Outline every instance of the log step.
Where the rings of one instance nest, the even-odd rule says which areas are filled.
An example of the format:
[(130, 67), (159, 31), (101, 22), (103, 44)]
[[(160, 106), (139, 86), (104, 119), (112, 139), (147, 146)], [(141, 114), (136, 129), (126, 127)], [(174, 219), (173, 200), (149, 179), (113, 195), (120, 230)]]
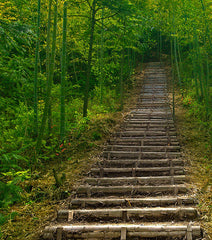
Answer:
[(115, 176), (113, 177), (121, 176), (130, 177), (153, 176), (167, 176), (180, 175), (184, 175), (184, 168), (180, 166), (166, 167), (152, 167), (146, 168), (148, 167), (138, 168), (124, 168), (120, 166), (121, 167), (115, 168), (92, 168), (90, 172), (90, 176), (94, 176), (96, 177), (100, 176), (103, 177), (108, 177)]
[(108, 144), (113, 145), (117, 145), (134, 146), (179, 146), (179, 142), (177, 141), (169, 141), (166, 139), (155, 140), (149, 139), (140, 139), (142, 140), (136, 139), (132, 139), (116, 138), (117, 139), (110, 140), (109, 139)]
[(134, 135), (133, 134), (130, 130), (129, 132), (119, 132), (118, 134), (114, 134), (114, 139), (126, 139), (130, 140), (134, 138), (136, 140), (147, 140), (158, 141), (163, 140), (161, 141), (175, 142), (177, 141), (177, 137), (173, 135), (174, 136), (166, 134), (164, 135), (159, 135), (151, 136), (145, 135), (143, 136), (138, 133)]
[[(167, 132), (167, 128), (165, 127), (150, 127), (146, 126), (148, 127), (137, 126), (131, 127), (133, 126), (124, 126), (123, 130), (128, 131), (152, 131), (157, 132), (155, 131)], [(175, 133), (176, 135), (176, 131), (175, 128), (169, 128), (168, 131), (172, 133)]]
[(103, 153), (103, 157), (109, 159), (113, 159), (111, 158), (118, 159), (128, 158), (131, 159), (162, 159), (166, 158), (173, 159), (181, 157), (181, 153), (179, 152), (145, 152), (121, 151), (104, 151)]
[(159, 184), (163, 185), (174, 184), (179, 184), (184, 183), (185, 179), (185, 175), (180, 175), (182, 176), (176, 176), (170, 177), (172, 176), (154, 177), (131, 177), (125, 178), (127, 177), (106, 178), (87, 178), (85, 179), (85, 183), (88, 183), (89, 185), (106, 186), (114, 186), (133, 185), (141, 185), (139, 186), (146, 185), (150, 186), (155, 185), (159, 185)]
[(154, 122), (146, 123), (148, 122), (144, 123), (128, 122), (126, 120), (125, 125), (127, 125), (131, 127), (151, 127), (158, 128), (156, 127), (161, 128), (159, 127), (164, 128), (175, 128), (174, 124), (170, 123), (164, 124), (165, 123), (161, 123), (161, 124), (156, 122), (155, 124)]
[(163, 196), (165, 197), (143, 198), (82, 198), (72, 199), (70, 206), (71, 209), (82, 208), (87, 208), (85, 207), (94, 208), (115, 207), (119, 207), (117, 208), (124, 207), (154, 207), (175, 206), (182, 206), (195, 204), (197, 203), (195, 199), (191, 197), (184, 196), (180, 197), (167, 197)]
[(114, 144), (112, 145), (107, 145), (106, 149), (108, 150), (106, 151), (123, 151), (140, 152), (171, 152), (176, 151), (176, 152), (180, 150), (180, 146), (128, 146), (119, 144), (115, 145)]
[(140, 124), (138, 123), (145, 124), (149, 124), (147, 123), (152, 124), (174, 124), (174, 121), (171, 119), (162, 119), (164, 120), (158, 119), (160, 120), (154, 119), (141, 120), (137, 119), (130, 119), (129, 117), (127, 118), (126, 118), (124, 122), (126, 123), (133, 124)]
[(152, 137), (157, 136), (175, 136), (176, 134), (176, 132), (168, 131), (157, 131), (153, 130), (155, 131), (148, 130), (140, 131), (142, 130), (137, 131), (133, 130), (135, 131), (126, 131), (126, 130), (122, 132), (118, 132), (114, 135), (117, 136), (133, 136), (131, 137), (138, 136)]
[[(146, 224), (131, 224), (124, 223), (120, 224), (85, 224), (63, 225), (46, 227), (44, 231), (43, 238), (47, 240), (60, 239), (58, 240), (65, 238), (66, 240), (81, 239), (93, 239), (91, 240), (100, 239), (102, 240), (105, 239), (109, 240), (120, 239), (118, 240), (131, 239), (161, 238), (166, 239), (184, 239), (188, 233), (188, 223), (177, 223), (179, 224), (174, 223), (170, 225), (170, 223)], [(193, 240), (202, 238), (202, 234), (200, 226), (191, 226), (191, 234)], [(61, 233), (61, 238), (57, 238)]]
[[(139, 160), (135, 159), (131, 159), (127, 158), (129, 159), (120, 159), (116, 160), (114, 159), (102, 160), (104, 161), (100, 162), (100, 166), (105, 167), (129, 167), (135, 168), (148, 167), (166, 167), (170, 166), (170, 160), (168, 159), (157, 159), (153, 160), (151, 159)], [(184, 164), (183, 160), (179, 159), (172, 159), (172, 162), (173, 166), (184, 166)]]
[(95, 220), (95, 221), (99, 220), (103, 221), (118, 220), (126, 222), (134, 220), (142, 220), (149, 221), (157, 219), (157, 221), (180, 220), (182, 221), (186, 219), (195, 219), (198, 215), (197, 209), (190, 207), (172, 207), (174, 208), (166, 207), (167, 208), (159, 207), (152, 208), (135, 208), (113, 209), (110, 208), (106, 209), (94, 209), (72, 210), (59, 210), (57, 216), (57, 221), (60, 222), (66, 221), (70, 222), (77, 221), (91, 221)]
[(188, 192), (188, 190), (184, 184), (178, 184), (174, 185), (169, 185), (149, 186), (142, 186), (138, 185), (130, 186), (109, 186), (95, 186), (83, 185), (78, 188), (76, 193), (78, 197), (81, 196), (85, 196), (85, 195), (89, 197), (96, 196), (115, 196), (119, 195), (124, 196), (138, 196), (149, 195), (154, 196), (172, 194), (176, 195), (177, 194), (184, 194)]

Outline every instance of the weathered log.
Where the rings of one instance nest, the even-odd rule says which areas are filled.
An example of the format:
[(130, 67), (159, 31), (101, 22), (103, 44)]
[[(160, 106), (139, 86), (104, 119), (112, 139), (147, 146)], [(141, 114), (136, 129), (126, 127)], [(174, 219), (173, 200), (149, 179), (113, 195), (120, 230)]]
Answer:
[(171, 182), (174, 178), (174, 182), (175, 184), (184, 183), (185, 179), (185, 175), (181, 175), (179, 176), (167, 176), (143, 177), (127, 177), (129, 178), (124, 177), (106, 178), (86, 178), (85, 181), (87, 183), (90, 185), (105, 186), (111, 186), (116, 185), (114, 186), (123, 185), (154, 185), (171, 184)]
[[(167, 159), (153, 159), (155, 160), (149, 159), (140, 160), (134, 159), (117, 159), (119, 160), (114, 159), (110, 159), (108, 160), (103, 160), (101, 163), (103, 167), (130, 167), (134, 168), (145, 167), (165, 167), (170, 166), (170, 161)], [(182, 166), (184, 165), (184, 161), (180, 159), (173, 159), (173, 166)]]
[[(167, 136), (167, 132), (164, 130), (159, 131), (151, 130), (134, 130), (130, 131), (130, 130), (128, 131), (126, 130), (122, 132), (117, 132), (113, 135), (115, 136), (122, 137), (134, 137), (138, 136), (143, 137), (163, 137)], [(176, 133), (174, 132), (169, 132), (169, 136), (173, 136), (171, 137), (176, 138)]]
[(175, 140), (168, 141), (170, 140), (166, 139), (150, 139), (144, 138), (146, 139), (133, 139), (117, 138), (113, 140), (111, 140), (110, 139), (109, 144), (113, 145), (119, 145), (136, 146), (179, 146), (179, 142)]
[[(152, 186), (109, 186), (111, 187), (103, 186), (92, 186), (89, 188), (92, 196), (120, 195), (125, 196), (132, 196), (150, 194), (153, 196), (163, 194), (171, 194), (175, 193), (177, 188), (178, 193), (185, 193), (189, 192), (185, 185), (181, 184), (177, 185), (172, 185)], [(88, 187), (81, 185), (77, 190), (77, 195), (87, 195), (87, 191)]]
[[(175, 171), (183, 171), (184, 168), (181, 166), (176, 166), (172, 167), (153, 167), (147, 168), (149, 167), (144, 168), (121, 168), (123, 167), (117, 168), (103, 168), (104, 173), (123, 173), (132, 172), (134, 170), (139, 173), (140, 172), (151, 172), (149, 173), (156, 172), (165, 172), (165, 171), (169, 172), (171, 168), (172, 169)], [(93, 168), (92, 167), (91, 172), (95, 173), (99, 173), (100, 172), (100, 168)]]
[(110, 207), (119, 206), (125, 206), (129, 207), (133, 206), (134, 207), (158, 206), (160, 207), (173, 205), (171, 206), (178, 206), (195, 204), (196, 202), (195, 198), (185, 196), (179, 197), (167, 197), (163, 196), (165, 197), (144, 198), (117, 198), (119, 199), (113, 198), (82, 198), (72, 199), (71, 203), (70, 204), (70, 208), (84, 207), (85, 208), (86, 206), (91, 207), (103, 207), (112, 206)]
[(119, 158), (142, 159), (147, 159), (145, 158), (152, 159), (159, 159), (170, 158), (168, 159), (174, 158), (181, 157), (181, 153), (179, 152), (145, 152), (121, 151), (104, 151), (103, 156), (104, 157), (108, 159), (113, 158)]
[(178, 152), (180, 150), (180, 146), (143, 146), (128, 146), (119, 144), (113, 145), (107, 145), (107, 151), (124, 151), (145, 152), (174, 152), (172, 151)]
[[(157, 219), (157, 221), (175, 220), (194, 219), (196, 218), (198, 214), (196, 209), (191, 207), (179, 207), (171, 208), (167, 207), (165, 208), (159, 207), (154, 208), (137, 208), (115, 209), (93, 209), (89, 210), (85, 209), (81, 210), (62, 210), (58, 211), (57, 218), (58, 221), (78, 220), (82, 219), (84, 220), (99, 219), (107, 221), (114, 219), (120, 219), (123, 221), (130, 221), (134, 220), (145, 219), (145, 221), (148, 221)], [(73, 219), (68, 218), (72, 214)]]

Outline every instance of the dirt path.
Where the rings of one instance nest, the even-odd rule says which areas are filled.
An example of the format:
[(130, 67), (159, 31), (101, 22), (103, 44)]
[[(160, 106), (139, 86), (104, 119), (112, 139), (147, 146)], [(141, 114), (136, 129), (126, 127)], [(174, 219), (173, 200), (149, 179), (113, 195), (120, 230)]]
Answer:
[(198, 213), (195, 207), (196, 201), (192, 194), (192, 190), (186, 186), (186, 178), (184, 170), (184, 160), (182, 159), (168, 100), (167, 89), (166, 75), (163, 68), (161, 68), (159, 63), (150, 63), (146, 69), (144, 83), (136, 108), (128, 116), (125, 121), (122, 130), (114, 135), (109, 142), (103, 154), (101, 162), (92, 168), (87, 177), (82, 184), (76, 191), (75, 196), (70, 203), (70, 209), (65, 209), (58, 211), (57, 222), (45, 228), (43, 235), (43, 239), (54, 239), (58, 240), (67, 239), (146, 239), (150, 238), (161, 239), (202, 239), (202, 231), (197, 221), (198, 217)]

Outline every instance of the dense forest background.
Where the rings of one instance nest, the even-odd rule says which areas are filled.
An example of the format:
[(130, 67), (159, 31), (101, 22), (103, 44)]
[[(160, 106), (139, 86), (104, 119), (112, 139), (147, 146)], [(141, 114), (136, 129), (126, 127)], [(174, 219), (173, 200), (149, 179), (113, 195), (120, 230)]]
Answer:
[[(82, 151), (92, 148), (92, 144), (86, 137), (86, 133), (90, 132), (89, 139), (98, 140), (102, 138), (103, 130), (95, 121), (104, 117), (105, 114), (122, 110), (127, 89), (131, 88), (133, 84), (133, 75), (138, 62), (160, 61), (172, 66), (173, 106), (173, 115), (175, 102), (175, 89), (179, 90), (184, 104), (189, 114), (193, 115), (207, 135), (212, 135), (212, 42), (212, 0), (78, 0), (62, 1), (54, 0), (1, 0), (0, 5), (0, 126), (1, 131), (0, 140), (0, 207), (6, 208), (21, 199), (22, 182), (34, 177), (37, 169), (43, 168), (53, 161), (62, 161), (66, 151)], [(1, 223), (7, 220), (1, 215)], [(212, 145), (212, 136), (208, 147)], [(31, 189), (23, 189), (29, 193)]]

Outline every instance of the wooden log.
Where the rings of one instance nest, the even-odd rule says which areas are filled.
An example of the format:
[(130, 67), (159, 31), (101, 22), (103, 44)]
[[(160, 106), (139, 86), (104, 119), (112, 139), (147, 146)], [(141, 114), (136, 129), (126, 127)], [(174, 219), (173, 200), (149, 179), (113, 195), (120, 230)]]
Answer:
[(154, 139), (156, 140), (150, 139), (132, 139), (118, 138), (114, 140), (110, 140), (109, 143), (115, 145), (119, 145), (136, 146), (168, 146), (168, 144), (170, 144), (169, 146), (179, 146), (179, 142), (174, 140), (175, 141), (168, 142), (168, 139)]
[(145, 152), (121, 151), (104, 151), (103, 153), (103, 157), (107, 159), (115, 158), (119, 158), (142, 159), (140, 158), (144, 159), (148, 158), (149, 159), (156, 159), (173, 158), (177, 158), (181, 157), (181, 153), (179, 152)]
[(140, 146), (142, 145), (134, 146), (129, 146), (118, 144), (120, 145), (116, 144), (117, 145), (113, 144), (115, 145), (107, 145), (106, 149), (108, 150), (106, 151), (128, 151), (135, 152), (139, 151), (148, 152), (171, 152), (176, 151), (177, 153), (180, 149), (180, 146)]
[[(137, 168), (136, 167), (135, 172), (148, 172), (152, 173), (153, 172), (166, 172), (164, 171), (170, 172), (170, 169), (173, 169), (175, 171), (183, 171), (184, 168), (180, 166), (176, 166), (172, 167), (153, 167), (147, 168), (149, 167), (143, 168)], [(104, 169), (104, 173), (125, 173), (129, 172), (131, 173), (133, 169), (131, 168), (125, 168), (119, 167), (121, 168), (102, 168)], [(99, 173), (100, 172), (100, 168), (93, 168), (92, 167), (91, 172), (95, 173)]]
[[(146, 159), (142, 160), (132, 159), (108, 159), (110, 160), (106, 160), (102, 161), (104, 167), (136, 167), (137, 165), (137, 168), (146, 167), (168, 167), (170, 163), (168, 159)], [(184, 166), (184, 161), (180, 159), (173, 159), (173, 166)]]
[[(155, 233), (161, 232), (184, 231), (184, 237), (187, 231), (187, 224), (178, 222), (179, 223), (166, 224), (168, 223), (162, 223), (158, 222), (157, 224), (150, 224), (144, 223), (143, 225), (141, 224), (131, 224), (127, 223), (115, 224), (81, 224), (63, 225), (63, 231), (73, 232), (77, 232), (102, 231), (108, 231), (119, 232), (120, 235), (121, 228), (127, 228), (128, 233), (131, 232), (141, 232), (139, 233), (151, 231), (152, 232), (157, 232)], [(55, 233), (58, 227), (62, 227), (60, 226), (57, 225), (53, 226), (46, 226), (44, 232), (47, 233)], [(192, 226), (192, 231), (193, 235), (201, 237), (201, 228), (198, 224), (198, 226)]]
[(167, 220), (176, 220), (193, 219), (197, 217), (197, 211), (195, 208), (189, 207), (183, 207), (167, 208), (157, 207), (155, 208), (137, 208), (115, 209), (95, 209), (89, 210), (85, 209), (81, 210), (74, 210), (58, 211), (58, 220), (62, 220), (64, 221), (65, 216), (69, 216), (69, 212), (73, 212), (73, 220), (78, 220), (82, 219), (84, 220), (88, 219), (90, 220), (95, 219), (99, 219), (107, 221), (113, 219), (120, 219), (125, 222), (126, 221), (133, 220), (144, 219), (147, 221), (155, 219), (164, 221)]
[(161, 206), (159, 207), (167, 206), (171, 206), (169, 205), (176, 206), (189, 205), (196, 204), (196, 200), (194, 198), (185, 196), (179, 197), (167, 197), (163, 196), (165, 197), (144, 198), (110, 198), (112, 199), (106, 198), (82, 198), (72, 199), (70, 204), (70, 208), (75, 208), (83, 205), (85, 209), (86, 206), (91, 207), (103, 207), (112, 206), (110, 207), (117, 206), (125, 206), (129, 207), (131, 206), (136, 207), (141, 206), (139, 207), (154, 206)]
[(178, 184), (180, 183), (184, 183), (186, 177), (184, 176), (186, 175), (181, 175), (179, 176), (166, 176), (142, 177), (131, 177), (125, 178), (127, 177), (103, 178), (86, 178), (85, 181), (87, 183), (90, 185), (107, 186), (111, 186), (116, 185), (114, 186), (122, 185), (120, 186), (127, 185), (156, 185), (169, 184), (173, 184), (172, 181), (172, 179), (174, 179), (174, 183)]
[[(156, 195), (168, 193), (174, 193), (176, 188), (178, 189), (178, 193), (185, 193), (189, 192), (185, 185), (181, 184), (179, 185), (172, 185), (152, 186), (109, 186), (111, 187), (104, 186), (100, 186), (90, 187), (91, 192), (91, 196), (98, 195), (98, 196), (107, 195), (118, 195), (122, 194), (122, 196), (131, 195), (133, 196), (142, 194), (143, 195), (147, 194)], [(87, 196), (87, 187), (85, 186), (80, 186), (77, 191), (77, 195), (86, 194)]]
[[(121, 137), (128, 136), (134, 137), (139, 136), (146, 136), (151, 137), (149, 136), (153, 137), (155, 136), (160, 137), (164, 137), (166, 136), (166, 132), (165, 130), (163, 131), (164, 130), (159, 131), (151, 130), (146, 131), (146, 130), (141, 131), (139, 130), (135, 131), (137, 130), (128, 131), (126, 130), (122, 132), (117, 132), (113, 135), (118, 136), (123, 136)], [(170, 132), (169, 135), (173, 137), (176, 137), (176, 133), (174, 132)]]

